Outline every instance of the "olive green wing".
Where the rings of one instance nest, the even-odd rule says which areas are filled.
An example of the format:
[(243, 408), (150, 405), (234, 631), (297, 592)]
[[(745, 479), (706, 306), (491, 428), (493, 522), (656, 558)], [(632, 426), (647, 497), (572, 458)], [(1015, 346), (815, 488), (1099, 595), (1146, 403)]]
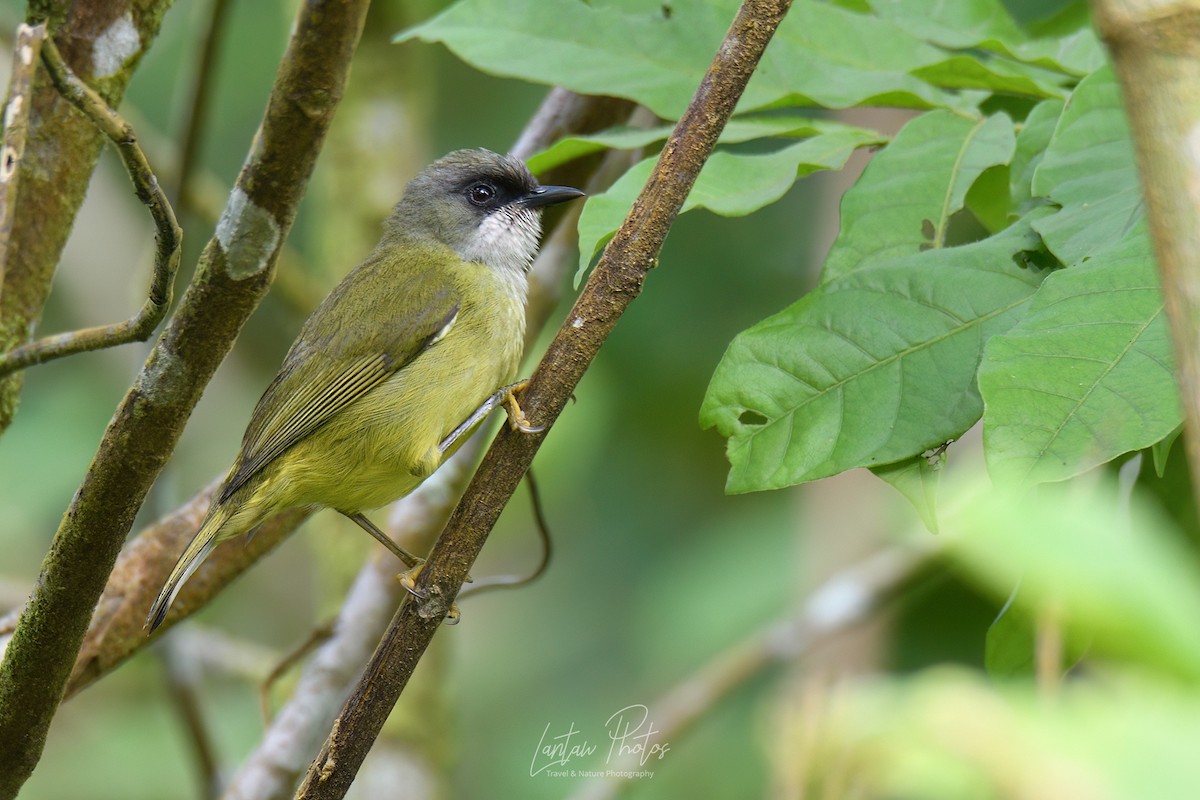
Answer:
[(386, 260), (367, 261), (336, 288), (307, 321), (276, 376), (257, 405), (248, 426), (237, 461), (220, 494), (222, 503), (274, 460), (328, 422), (343, 409), (387, 380), (442, 337), (456, 319), (460, 303), (457, 291), (434, 270), (414, 274), (397, 281)]

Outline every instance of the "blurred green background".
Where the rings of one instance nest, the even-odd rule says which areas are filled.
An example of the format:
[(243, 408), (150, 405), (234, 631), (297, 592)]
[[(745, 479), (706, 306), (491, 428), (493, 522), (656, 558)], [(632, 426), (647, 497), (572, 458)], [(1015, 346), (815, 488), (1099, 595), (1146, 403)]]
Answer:
[[(574, 780), (528, 774), (540, 736), (574, 727), (592, 742), (603, 740), (605, 719), (625, 705), (647, 703), (750, 633), (782, 616), (820, 580), (896, 531), (917, 525), (913, 512), (868, 474), (853, 474), (790, 491), (726, 497), (724, 441), (695, 422), (701, 398), (722, 350), (736, 333), (790, 302), (811, 286), (837, 223), (837, 200), (849, 176), (820, 175), (802, 182), (780, 202), (744, 220), (697, 212), (679, 220), (645, 289), (595, 362), (535, 463), (558, 552), (547, 576), (532, 587), (465, 601), (462, 624), (440, 635), (447, 652), (439, 679), (449, 710), (451, 796), (550, 798), (570, 794)], [(379, 2), (374, 5), (349, 91), (289, 242), (296, 252), (197, 407), (176, 454), (142, 514), (143, 523), (180, 504), (229, 466), (252, 408), (309, 309), (367, 251), (381, 218), (415, 170), (446, 151), (470, 145), (506, 150), (544, 95), (544, 88), (481, 75), (436, 46), (388, 43), (392, 34), (438, 10), (441, 2)], [(29, 371), (17, 420), (0, 442), (0, 611), (20, 603), (110, 416), (147, 350), (137, 345), (48, 364)], [(44, 759), (22, 798), (192, 798), (200, 794), (186, 734), (168, 700), (159, 645), (66, 704), (52, 728)], [(294, 647), (332, 610), (371, 544), (362, 534), (326, 513), (319, 515), (197, 617), (196, 622), (280, 655)], [(135, 308), (147, 279), (153, 231), (113, 153), (106, 151), (59, 271), (40, 331), (50, 332), (122, 318)], [(630, 797), (747, 797), (768, 794), (787, 770), (774, 746), (781, 709), (801, 677), (752, 681), (719, 706), (630, 789)], [(942, 580), (909, 595), (888, 624), (870, 627), (815, 654), (806, 667), (817, 673), (917, 667), (946, 660), (981, 664), (983, 637), (996, 609), (955, 582)], [(205, 182), (219, 189), (231, 185), (256, 128), (297, 4), (294, 0), (234, 1), (201, 153)], [(179, 1), (134, 78), (122, 109), (138, 130), (155, 165), (171, 163), (208, 2)], [(203, 675), (202, 713), (213, 734), (223, 769), (231, 774), (261, 736), (256, 684), (242, 676), (209, 671)], [(517, 571), (533, 560), (536, 547), (527, 497), (522, 491), (505, 514), (474, 575)], [(203, 213), (183, 217), (187, 249), (177, 297), (212, 226)], [(0, 30), (12, 31), (23, 4), (5, 0)], [(570, 766), (603, 770), (604, 741), (597, 755)], [(884, 114), (868, 123), (895, 129), (904, 117)]]

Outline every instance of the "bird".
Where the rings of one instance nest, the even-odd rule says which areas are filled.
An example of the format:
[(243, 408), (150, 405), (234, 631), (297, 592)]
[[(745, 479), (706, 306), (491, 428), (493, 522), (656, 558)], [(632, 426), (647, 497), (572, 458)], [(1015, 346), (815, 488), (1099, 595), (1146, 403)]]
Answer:
[(273, 514), (292, 507), (332, 508), (356, 522), (411, 567), (420, 563), (374, 526), (364, 514), (410, 493), (461, 445), (464, 435), (497, 405), (506, 406), (512, 426), (533, 432), (514, 395), (523, 385), (514, 381), (523, 350), (527, 274), (539, 245), (542, 208), (585, 196), (578, 188), (540, 185), (520, 159), (482, 149), (457, 150), (432, 163), (411, 180), (383, 226), (380, 242), (332, 291), (308, 318), (252, 413), (235, 460), (216, 492), (201, 526), (179, 558), (150, 609), (146, 624), (148, 636), (162, 624), (180, 589), (218, 543), (249, 532)]

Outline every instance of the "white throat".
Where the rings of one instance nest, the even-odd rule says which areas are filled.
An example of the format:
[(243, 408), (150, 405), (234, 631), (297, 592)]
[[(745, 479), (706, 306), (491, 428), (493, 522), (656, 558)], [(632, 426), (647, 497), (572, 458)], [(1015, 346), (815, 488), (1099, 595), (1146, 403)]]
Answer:
[(496, 210), (483, 219), (475, 234), (457, 254), (465, 260), (480, 262), (505, 275), (519, 276), (523, 280), (536, 252), (541, 232), (540, 212), (531, 209), (508, 205)]

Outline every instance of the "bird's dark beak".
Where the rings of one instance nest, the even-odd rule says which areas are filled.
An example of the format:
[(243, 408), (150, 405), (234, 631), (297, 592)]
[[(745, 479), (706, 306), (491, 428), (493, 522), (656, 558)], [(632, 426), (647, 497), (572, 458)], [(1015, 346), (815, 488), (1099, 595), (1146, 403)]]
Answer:
[(517, 203), (527, 208), (539, 208), (556, 204), (582, 197), (586, 194), (578, 189), (562, 186), (542, 186), (522, 198)]

